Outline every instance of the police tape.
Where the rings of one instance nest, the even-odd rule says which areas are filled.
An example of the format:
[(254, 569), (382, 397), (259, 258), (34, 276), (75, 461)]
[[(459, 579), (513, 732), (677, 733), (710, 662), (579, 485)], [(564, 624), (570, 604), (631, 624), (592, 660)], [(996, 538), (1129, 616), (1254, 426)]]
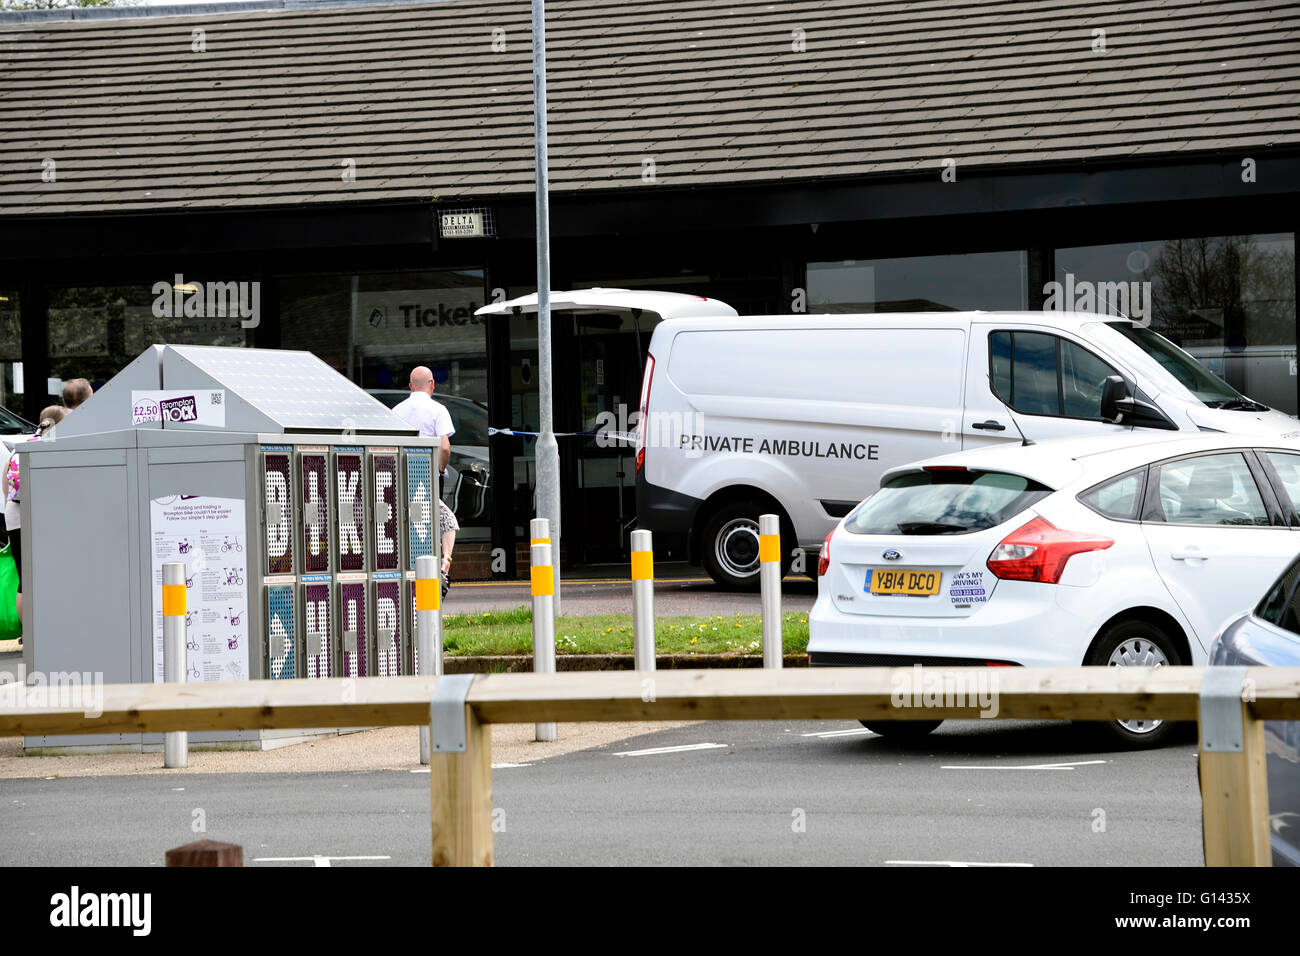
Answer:
[[(555, 437), (604, 437), (611, 440), (633, 443), (637, 440), (635, 434), (615, 432), (601, 429), (602, 430), (574, 432), (554, 432)], [(538, 438), (541, 433), (537, 432), (500, 428), (488, 427), (488, 436), (502, 435), (525, 438)]]

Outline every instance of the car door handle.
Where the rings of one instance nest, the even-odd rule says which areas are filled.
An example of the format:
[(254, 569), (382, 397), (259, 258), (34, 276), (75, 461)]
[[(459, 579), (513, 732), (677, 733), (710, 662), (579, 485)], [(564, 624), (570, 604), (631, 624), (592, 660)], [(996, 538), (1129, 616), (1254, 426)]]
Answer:
[(1006, 430), (1005, 426), (994, 420), (988, 420), (983, 422), (973, 423), (971, 427), (975, 429), (982, 430), (1002, 431)]
[(1176, 551), (1171, 553), (1171, 558), (1175, 560), (1207, 560), (1209, 556), (1194, 546), (1182, 551)]

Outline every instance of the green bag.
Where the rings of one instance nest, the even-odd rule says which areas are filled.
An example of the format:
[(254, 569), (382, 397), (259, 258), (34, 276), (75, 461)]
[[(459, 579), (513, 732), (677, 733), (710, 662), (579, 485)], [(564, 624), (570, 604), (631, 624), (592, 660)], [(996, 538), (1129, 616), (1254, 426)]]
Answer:
[(16, 597), (19, 585), (18, 574), (12, 554), (10, 545), (7, 541), (0, 550), (0, 640), (13, 640), (22, 636), (22, 623), (16, 608)]

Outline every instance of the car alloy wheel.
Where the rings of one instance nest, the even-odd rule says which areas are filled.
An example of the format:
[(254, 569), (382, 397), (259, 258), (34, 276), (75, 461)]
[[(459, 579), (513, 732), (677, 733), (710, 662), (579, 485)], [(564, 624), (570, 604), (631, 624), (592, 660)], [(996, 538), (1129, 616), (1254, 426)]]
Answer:
[[(1153, 641), (1147, 638), (1136, 636), (1124, 639), (1112, 651), (1107, 662), (1108, 666), (1132, 666), (1155, 667), (1167, 666), (1170, 662), (1162, 649)], [(1134, 719), (1130, 720), (1116, 721), (1119, 725), (1134, 734), (1145, 734), (1153, 732), (1164, 722), (1159, 720)]]

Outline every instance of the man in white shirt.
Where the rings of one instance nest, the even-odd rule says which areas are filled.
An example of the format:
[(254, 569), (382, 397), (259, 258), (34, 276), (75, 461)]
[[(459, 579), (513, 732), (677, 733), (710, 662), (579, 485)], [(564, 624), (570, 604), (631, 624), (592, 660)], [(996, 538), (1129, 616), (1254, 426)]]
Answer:
[(421, 366), (413, 369), (410, 376), (409, 387), (412, 394), (393, 409), (394, 413), (418, 429), (420, 435), (441, 438), (439, 471), (444, 477), (450, 458), (450, 436), (455, 432), (450, 415), (444, 406), (431, 398), (435, 388), (433, 376), (429, 368)]

